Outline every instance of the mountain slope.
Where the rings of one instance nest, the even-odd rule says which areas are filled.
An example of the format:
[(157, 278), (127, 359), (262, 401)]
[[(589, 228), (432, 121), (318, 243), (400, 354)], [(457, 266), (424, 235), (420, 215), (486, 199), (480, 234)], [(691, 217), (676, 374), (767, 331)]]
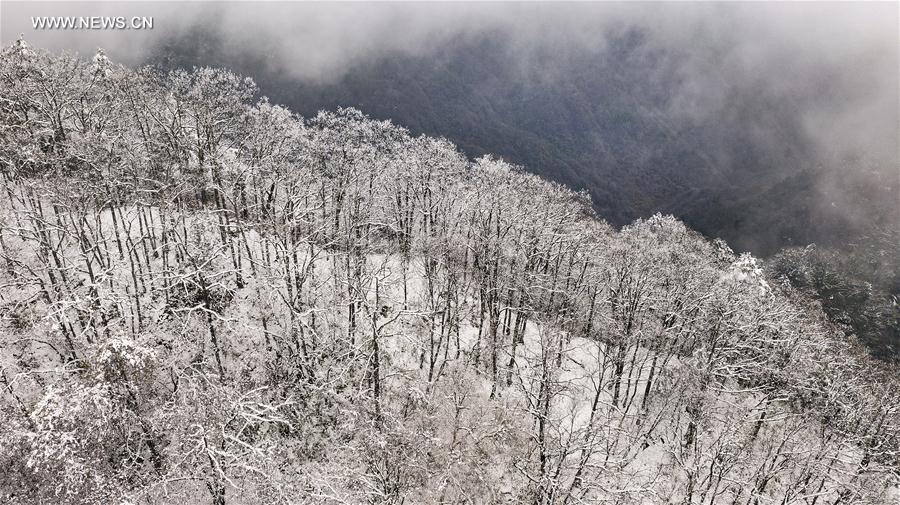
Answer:
[(347, 108), (303, 119), (255, 97), (253, 83), (226, 71), (207, 68), (164, 75), (114, 66), (101, 53), (90, 63), (17, 45), (0, 56), (0, 158), (5, 196), (0, 202), (0, 350), (0, 498), (5, 503), (257, 503), (665, 503), (776, 502), (800, 505), (810, 499), (871, 504), (897, 502), (900, 422), (896, 370), (873, 361), (830, 325), (818, 307), (777, 278), (767, 278), (751, 254), (735, 255), (722, 241), (710, 242), (674, 218), (656, 215), (616, 230), (597, 218), (587, 198), (490, 156), (469, 162), (450, 142), (422, 136)]

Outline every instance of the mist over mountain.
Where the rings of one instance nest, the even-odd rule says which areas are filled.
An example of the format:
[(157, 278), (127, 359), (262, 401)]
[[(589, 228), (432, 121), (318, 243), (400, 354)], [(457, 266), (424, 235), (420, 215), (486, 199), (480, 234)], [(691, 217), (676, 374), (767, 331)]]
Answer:
[[(187, 30), (157, 46), (146, 61), (166, 67), (221, 65), (256, 78), (262, 93), (304, 115), (342, 106), (354, 106), (376, 117), (407, 125), (413, 133), (446, 136), (472, 157), (492, 152), (550, 179), (589, 193), (599, 214), (617, 226), (659, 212), (673, 213), (708, 236), (725, 238), (734, 248), (768, 256), (784, 247), (810, 244), (843, 246), (876, 228), (896, 228), (899, 216), (897, 148), (897, 121), (888, 110), (869, 115), (867, 127), (877, 131), (860, 144), (852, 138), (856, 131), (844, 129), (838, 142), (828, 128), (866, 110), (874, 96), (886, 96), (885, 105), (896, 107), (896, 97), (885, 93), (875, 78), (863, 83), (846, 73), (850, 61), (826, 47), (812, 58), (809, 48), (757, 49), (756, 62), (740, 44), (721, 33), (694, 32), (695, 47), (661, 45), (649, 26), (628, 20), (610, 28), (608, 20), (591, 41), (561, 37), (558, 32), (526, 36), (504, 24), (449, 36), (442, 45), (414, 51), (392, 45), (362, 61), (355, 60), (336, 72), (284, 68), (282, 49), (271, 54), (235, 42), (227, 31), (212, 28)], [(807, 27), (812, 46), (817, 43), (815, 19)], [(888, 83), (897, 81), (890, 67), (882, 69)], [(760, 69), (773, 74), (750, 75)]]
[(177, 67), (221, 66), (255, 78), (263, 95), (304, 115), (351, 105), (375, 117), (406, 125), (414, 133), (445, 136), (471, 157), (493, 152), (536, 173), (589, 193), (599, 214), (617, 226), (658, 211), (673, 213), (708, 236), (725, 238), (735, 249), (768, 256), (783, 247), (807, 245), (844, 246), (879, 229), (896, 233), (900, 219), (898, 141), (898, 14), (896, 4), (824, 3), (788, 4), (425, 4), (333, 5), (266, 3), (112, 5), (87, 2), (33, 6), (9, 1), (5, 6), (4, 39), (18, 32), (27, 14), (149, 14), (157, 19), (154, 31), (130, 36), (106, 32), (73, 35), (32, 30), (33, 40), (43, 47), (72, 49), (91, 54), (101, 44), (119, 62)]

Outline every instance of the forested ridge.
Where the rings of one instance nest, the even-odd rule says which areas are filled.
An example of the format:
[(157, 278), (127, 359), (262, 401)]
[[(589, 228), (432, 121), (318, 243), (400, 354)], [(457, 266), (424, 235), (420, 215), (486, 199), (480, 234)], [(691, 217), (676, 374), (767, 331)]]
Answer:
[[(648, 46), (649, 32), (635, 29), (609, 36), (607, 49), (599, 52), (537, 43), (525, 50), (501, 32), (463, 38), (424, 54), (389, 53), (350, 66), (342, 77), (303, 80), (259, 54), (257, 45), (236, 49), (227, 31), (198, 25), (178, 36), (167, 37), (143, 60), (167, 70), (219, 65), (252, 77), (269, 100), (304, 115), (346, 107), (358, 108), (375, 119), (391, 119), (416, 134), (446, 137), (471, 159), (490, 153), (522, 166), (524, 170), (587, 193), (597, 214), (617, 228), (659, 212), (673, 215), (709, 238), (721, 238), (737, 252), (750, 252), (764, 259), (797, 287), (823, 303), (824, 312), (852, 338), (858, 338), (878, 358), (900, 364), (900, 256), (895, 251), (900, 239), (898, 134), (883, 133), (895, 147), (893, 158), (875, 161), (862, 152), (837, 158), (826, 156), (801, 118), (814, 101), (828, 102), (816, 77), (790, 97), (767, 88), (750, 86), (740, 78), (714, 86), (707, 92), (729, 94), (726, 106), (709, 118), (696, 122), (678, 113), (686, 63), (669, 50)], [(721, 74), (733, 59), (710, 60)], [(856, 91), (873, 84), (862, 80)], [(872, 137), (869, 149), (881, 144)]]
[(303, 118), (259, 98), (254, 82), (220, 69), (166, 72), (115, 66), (100, 52), (90, 61), (42, 52), (18, 41), (0, 56), (0, 170), (4, 176), (0, 212), (0, 503), (213, 503), (498, 503), (879, 504), (900, 502), (900, 400), (896, 369), (875, 360), (829, 321), (818, 304), (748, 254), (735, 255), (723, 241), (709, 241), (672, 217), (657, 215), (615, 230), (596, 216), (589, 198), (489, 156), (469, 161), (447, 140), (411, 135), (403, 128), (347, 108)]

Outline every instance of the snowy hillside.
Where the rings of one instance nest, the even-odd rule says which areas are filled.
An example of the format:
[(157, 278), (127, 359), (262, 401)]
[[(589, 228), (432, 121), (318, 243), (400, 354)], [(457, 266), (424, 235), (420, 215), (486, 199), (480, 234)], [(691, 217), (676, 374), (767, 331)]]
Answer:
[(3, 50), (0, 62), (0, 287), (0, 503), (245, 504), (355, 503), (900, 504), (900, 398), (896, 371), (874, 361), (831, 326), (817, 305), (763, 272), (751, 255), (736, 255), (721, 241), (709, 242), (674, 218), (658, 215), (616, 231), (594, 215), (589, 199), (490, 156), (470, 162), (447, 140), (411, 136), (403, 128), (346, 108), (304, 119), (258, 98), (253, 81), (210, 68), (164, 74), (115, 66), (101, 53), (90, 62), (43, 53), (21, 42)]

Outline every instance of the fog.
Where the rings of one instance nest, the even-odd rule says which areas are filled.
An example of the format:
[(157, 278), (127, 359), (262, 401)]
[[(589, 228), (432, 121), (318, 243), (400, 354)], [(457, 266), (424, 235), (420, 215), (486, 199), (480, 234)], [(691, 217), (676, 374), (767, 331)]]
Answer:
[[(2, 2), (2, 40), (6, 45), (23, 33), (29, 44), (55, 51), (71, 50), (89, 55), (102, 46), (113, 60), (133, 65), (142, 63), (162, 43), (200, 28), (219, 35), (225, 54), (264, 61), (270, 71), (289, 75), (301, 82), (329, 83), (362, 63), (396, 54), (426, 56), (438, 49), (487, 33), (502, 34), (508, 42), (510, 60), (521, 67), (523, 78), (564, 79), (563, 75), (535, 63), (534, 54), (568, 54), (585, 51), (602, 54), (611, 38), (633, 30), (643, 37), (642, 53), (664, 58), (665, 65), (676, 70), (646, 77), (669, 93), (663, 113), (680, 120), (712, 125), (762, 96), (784, 105), (778, 113), (791, 115), (790, 123), (814, 148), (812, 164), (844, 168), (867, 184), (900, 187), (900, 103), (898, 3), (873, 3), (596, 3), (592, 4), (510, 3), (382, 3), (378, 4), (196, 3), (191, 4), (130, 2), (104, 3), (65, 2), (20, 3)], [(112, 31), (32, 30), (30, 16), (113, 15), (154, 17), (153, 31)], [(785, 135), (761, 112), (747, 126), (747, 141), (776, 151), (789, 149)], [(827, 187), (835, 183), (825, 174), (820, 184)], [(852, 212), (853, 202), (836, 202)], [(866, 179), (876, 173), (876, 182)]]

